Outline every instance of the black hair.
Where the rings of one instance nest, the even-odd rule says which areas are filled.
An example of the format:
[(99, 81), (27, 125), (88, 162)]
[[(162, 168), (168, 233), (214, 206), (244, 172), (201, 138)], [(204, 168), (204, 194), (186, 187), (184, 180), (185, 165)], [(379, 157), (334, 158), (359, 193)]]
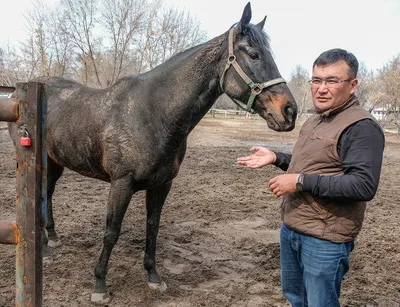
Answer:
[(357, 75), (359, 64), (357, 58), (351, 53), (343, 49), (335, 48), (336, 49), (331, 49), (324, 52), (320, 54), (313, 64), (313, 70), (315, 66), (322, 66), (335, 63), (341, 60), (345, 61), (349, 67), (349, 71), (350, 77), (355, 78), (357, 77)]

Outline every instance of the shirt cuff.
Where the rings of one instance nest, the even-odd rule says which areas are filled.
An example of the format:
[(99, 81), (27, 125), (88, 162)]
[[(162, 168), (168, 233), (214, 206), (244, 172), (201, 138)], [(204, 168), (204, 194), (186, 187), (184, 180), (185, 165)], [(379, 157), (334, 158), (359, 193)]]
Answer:
[(278, 167), (285, 162), (285, 155), (283, 153), (279, 152), (274, 152), (276, 156), (276, 161), (272, 164)]
[(316, 190), (316, 188), (318, 184), (319, 176), (321, 175), (315, 174), (304, 174), (303, 183), (303, 191), (308, 192), (310, 192), (312, 195)]

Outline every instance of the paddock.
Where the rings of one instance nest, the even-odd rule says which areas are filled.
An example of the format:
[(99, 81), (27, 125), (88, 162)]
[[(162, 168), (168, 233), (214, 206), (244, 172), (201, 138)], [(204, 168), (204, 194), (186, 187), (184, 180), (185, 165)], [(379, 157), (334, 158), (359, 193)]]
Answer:
[[(137, 193), (132, 200), (123, 223), (121, 235), (110, 259), (109, 286), (112, 296), (111, 306), (176, 307), (225, 306), (234, 307), (289, 306), (281, 295), (279, 265), (279, 229), (280, 225), (279, 200), (267, 188), (268, 179), (283, 172), (271, 166), (255, 170), (246, 169), (236, 164), (236, 157), (248, 154), (252, 145), (265, 145), (274, 150), (290, 151), (297, 136), (301, 121), (293, 132), (277, 132), (267, 129), (266, 121), (204, 117), (189, 136), (187, 154), (167, 200), (161, 220), (158, 244), (159, 270), (169, 287), (165, 293), (154, 292), (147, 287), (145, 270), (142, 263), (145, 240), (146, 213), (143, 193)], [(43, 306), (60, 307), (91, 306), (90, 295), (93, 285), (93, 268), (98, 259), (104, 233), (108, 184), (67, 171), (60, 180), (54, 196), (54, 212), (57, 228), (63, 245), (53, 250), (54, 261), (43, 266)], [(342, 306), (400, 307), (400, 202), (400, 137), (387, 134), (382, 177), (377, 196), (368, 205), (364, 226), (351, 257), (351, 269), (344, 283), (341, 299)], [(11, 220), (15, 214), (15, 151), (4, 124), (0, 122), (0, 217)], [(0, 307), (15, 306), (15, 246), (0, 245)]]

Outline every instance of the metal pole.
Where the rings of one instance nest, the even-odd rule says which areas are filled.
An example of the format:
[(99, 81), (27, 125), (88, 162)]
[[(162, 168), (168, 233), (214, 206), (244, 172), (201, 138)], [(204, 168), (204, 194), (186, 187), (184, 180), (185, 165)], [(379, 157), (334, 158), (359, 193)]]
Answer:
[(20, 144), (19, 139), (16, 140), (17, 162), (17, 170), (16, 177), (17, 185), (16, 208), (16, 220), (19, 230), (20, 239), (16, 247), (16, 307), (22, 307), (29, 306), (42, 307), (42, 236), (41, 217), (42, 166), (42, 142), (41, 138), (42, 130), (42, 117), (41, 94), (42, 88), (40, 83), (35, 82), (17, 83), (17, 97), (20, 103), (19, 108), (19, 120), (17, 123), (17, 128), (19, 132), (26, 131), (31, 139), (31, 146), (27, 147)]
[(19, 111), (18, 110), (18, 103), (16, 100), (9, 98), (0, 98), (0, 121), (13, 122), (17, 121)]
[(19, 241), (19, 230), (18, 226), (15, 221), (0, 220), (0, 244), (17, 244)]

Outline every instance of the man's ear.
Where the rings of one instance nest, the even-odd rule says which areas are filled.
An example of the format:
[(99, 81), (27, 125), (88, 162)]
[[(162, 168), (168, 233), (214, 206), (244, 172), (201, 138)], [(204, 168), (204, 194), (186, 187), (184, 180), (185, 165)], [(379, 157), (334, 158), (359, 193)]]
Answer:
[(359, 80), (356, 78), (352, 80), (350, 84), (351, 85), (351, 89), (350, 93), (353, 94), (355, 93), (358, 87)]

